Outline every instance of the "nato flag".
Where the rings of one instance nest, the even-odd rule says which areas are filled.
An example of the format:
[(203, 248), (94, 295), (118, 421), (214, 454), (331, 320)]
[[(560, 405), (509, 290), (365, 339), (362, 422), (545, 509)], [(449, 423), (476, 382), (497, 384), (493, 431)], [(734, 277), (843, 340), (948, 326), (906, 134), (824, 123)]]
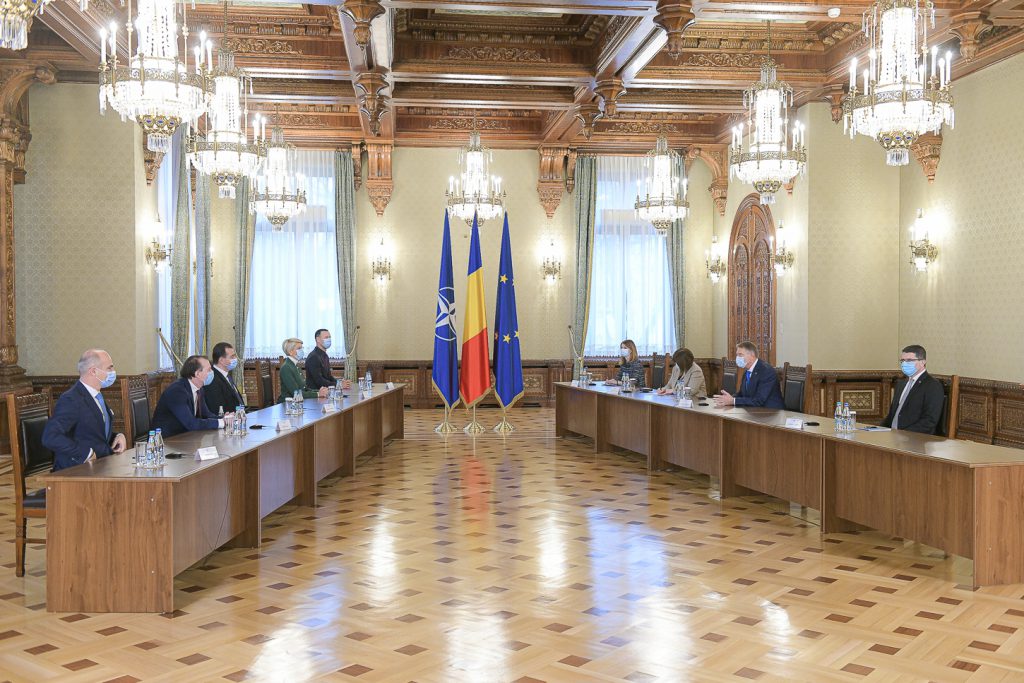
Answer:
[(447, 210), (445, 212), (437, 301), (432, 376), (433, 386), (449, 408), (455, 407), (459, 401), (459, 383), (458, 350), (456, 330), (456, 311), (449, 221)]
[(523, 378), (519, 329), (518, 324), (508, 217), (506, 212), (504, 219), (495, 314), (495, 339), (493, 361), (495, 380), (495, 393), (501, 408), (510, 408), (523, 394)]

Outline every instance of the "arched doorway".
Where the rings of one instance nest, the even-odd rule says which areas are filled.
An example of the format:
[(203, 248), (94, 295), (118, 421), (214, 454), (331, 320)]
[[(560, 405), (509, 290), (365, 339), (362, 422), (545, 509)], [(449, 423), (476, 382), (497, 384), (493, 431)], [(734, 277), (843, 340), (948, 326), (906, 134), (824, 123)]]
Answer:
[(769, 209), (761, 205), (757, 193), (752, 193), (743, 200), (736, 212), (729, 244), (729, 313), (728, 317), (729, 339), (732, 345), (748, 339), (757, 344), (760, 356), (770, 364), (775, 365), (776, 288), (772, 250), (775, 234), (775, 226)]

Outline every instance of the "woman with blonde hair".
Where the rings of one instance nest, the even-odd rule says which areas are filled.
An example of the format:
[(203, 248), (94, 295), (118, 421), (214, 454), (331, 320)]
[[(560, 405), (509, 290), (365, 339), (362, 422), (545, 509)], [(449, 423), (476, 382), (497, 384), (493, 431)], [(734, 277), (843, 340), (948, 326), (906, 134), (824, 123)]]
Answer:
[(305, 388), (305, 383), (297, 363), (304, 358), (303, 341), (297, 338), (290, 338), (283, 341), (282, 348), (286, 358), (280, 368), (280, 374), (281, 394), (278, 402), (283, 402), (285, 398), (292, 398), (297, 390), (301, 390), (304, 398), (326, 398), (328, 391), (327, 387), (322, 387), (318, 391)]
[(637, 388), (645, 387), (645, 374), (644, 369), (639, 357), (636, 345), (632, 340), (627, 339), (620, 342), (620, 356), (621, 358), (619, 370), (615, 379), (608, 380), (605, 384), (614, 385), (619, 383), (627, 376), (633, 379)]

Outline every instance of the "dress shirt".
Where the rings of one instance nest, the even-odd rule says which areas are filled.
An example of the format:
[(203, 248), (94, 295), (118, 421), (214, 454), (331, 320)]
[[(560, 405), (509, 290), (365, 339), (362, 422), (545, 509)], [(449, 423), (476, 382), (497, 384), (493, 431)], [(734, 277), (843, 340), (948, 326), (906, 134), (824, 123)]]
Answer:
[[(110, 432), (112, 428), (108, 425), (109, 415), (106, 410), (104, 404), (102, 404), (98, 398), (100, 392), (87, 384), (79, 380), (92, 397), (103, 417), (104, 424), (108, 432)], [(96, 458), (95, 451), (91, 448), (89, 454), (85, 461), (88, 462)], [(110, 435), (108, 434), (108, 440)]]
[(898, 419), (906, 399), (914, 385), (925, 371), (926, 370), (922, 369), (909, 378), (901, 395), (899, 400), (897, 409), (893, 417), (893, 429), (897, 429)]
[[(202, 387), (197, 387), (189, 380), (189, 385), (192, 391), (193, 405), (193, 410), (195, 413), (198, 409), (198, 394)], [(222, 418), (218, 418), (218, 428), (224, 428), (224, 421)]]

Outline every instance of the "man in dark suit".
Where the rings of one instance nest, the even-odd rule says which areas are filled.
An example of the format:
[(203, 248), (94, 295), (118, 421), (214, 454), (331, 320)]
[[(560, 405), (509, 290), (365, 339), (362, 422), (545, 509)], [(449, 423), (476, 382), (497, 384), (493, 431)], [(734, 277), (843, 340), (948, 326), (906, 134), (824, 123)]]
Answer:
[(326, 352), (331, 346), (331, 333), (326, 329), (318, 329), (315, 334), (315, 347), (308, 355), (305, 360), (306, 388), (317, 391), (322, 387), (329, 387), (334, 386), (336, 381), (331, 372), (329, 359)]
[(740, 407), (759, 407), (784, 409), (784, 402), (776, 372), (773, 367), (758, 358), (758, 348), (753, 342), (743, 341), (736, 346), (736, 362), (738, 369), (744, 372), (740, 391), (734, 397), (723, 389), (713, 399), (717, 407), (735, 406)]
[(244, 404), (242, 398), (233, 382), (230, 373), (238, 366), (238, 359), (233, 346), (226, 342), (219, 342), (214, 347), (212, 352), (213, 370), (213, 382), (203, 390), (205, 403), (212, 414), (217, 415), (232, 412), (239, 406)]
[(110, 386), (116, 381), (116, 372), (110, 355), (101, 349), (91, 349), (84, 352), (78, 362), (79, 381), (61, 395), (55, 405), (52, 417), (48, 420), (42, 436), (43, 445), (54, 453), (54, 471), (80, 464), (115, 453), (122, 453), (126, 447), (126, 440), (123, 434), (113, 432), (113, 413), (105, 403), (101, 390)]
[(180, 379), (171, 384), (162, 394), (155, 409), (151, 425), (153, 429), (161, 428), (163, 437), (167, 438), (187, 431), (219, 429), (233, 422), (234, 413), (226, 413), (223, 419), (219, 419), (208, 408), (204, 399), (204, 391), (213, 381), (213, 370), (208, 359), (202, 356), (193, 355), (186, 359), (180, 371)]
[(900, 360), (901, 370), (907, 379), (896, 386), (888, 415), (881, 424), (885, 427), (928, 434), (935, 434), (940, 423), (945, 400), (942, 384), (925, 370), (926, 362), (926, 351), (921, 345), (909, 345), (902, 350)]

